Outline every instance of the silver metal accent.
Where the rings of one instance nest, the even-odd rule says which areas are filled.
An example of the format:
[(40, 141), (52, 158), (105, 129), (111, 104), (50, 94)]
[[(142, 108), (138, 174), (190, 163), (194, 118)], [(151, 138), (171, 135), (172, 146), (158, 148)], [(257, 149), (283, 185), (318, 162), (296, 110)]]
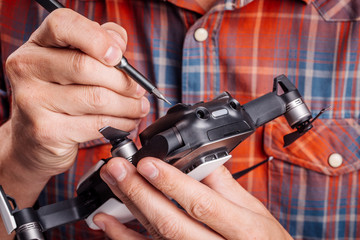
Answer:
[(127, 65), (128, 65), (127, 59), (123, 57), (118, 65), (115, 66), (115, 68), (120, 69), (120, 70), (126, 66)]
[(163, 100), (164, 101), (170, 105), (172, 105), (171, 102), (166, 99), (157, 88), (153, 88), (155, 89), (152, 89), (152, 93), (159, 99)]
[(301, 98), (299, 98), (294, 100), (286, 105), (286, 112), (284, 115), (289, 125), (293, 128), (299, 123), (301, 123), (311, 118), (312, 117), (311, 113), (306, 105)]
[(0, 211), (1, 217), (3, 221), (5, 228), (8, 234), (11, 234), (17, 227), (16, 222), (14, 217), (10, 211), (9, 207), (10, 207), (6, 196), (4, 192), (2, 191), (0, 191)]
[(30, 222), (32, 223), (28, 223), (21, 226), (16, 230), (17, 235), (17, 239), (20, 240), (24, 239), (25, 240), (31, 239), (32, 240), (44, 240), (44, 238), (41, 227), (38, 222)]
[(287, 112), (296, 107), (297, 106), (298, 106), (304, 103), (302, 99), (303, 98), (298, 98), (294, 100), (286, 105), (286, 112)]
[(128, 141), (128, 142), (114, 149), (111, 153), (113, 157), (122, 157), (126, 159), (131, 162), (132, 162), (132, 157), (138, 150), (136, 146), (133, 141)]

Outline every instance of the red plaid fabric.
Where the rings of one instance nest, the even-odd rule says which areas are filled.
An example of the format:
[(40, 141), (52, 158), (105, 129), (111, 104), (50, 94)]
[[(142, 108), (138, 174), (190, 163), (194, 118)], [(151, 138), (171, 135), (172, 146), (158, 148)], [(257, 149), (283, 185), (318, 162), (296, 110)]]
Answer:
[[(63, 0), (64, 5), (100, 23), (112, 21), (124, 26), (128, 33), (129, 41), (125, 55), (129, 61), (150, 79), (154, 80), (159, 89), (172, 102), (194, 103), (211, 99), (226, 90), (242, 104), (271, 91), (274, 76), (286, 74), (299, 89), (314, 116), (324, 107), (332, 106), (314, 125), (314, 129), (287, 148), (283, 149), (283, 136), (292, 131), (282, 117), (261, 128), (232, 152), (233, 157), (226, 165), (233, 173), (245, 169), (271, 156), (273, 160), (239, 179), (239, 183), (264, 203), (273, 214), (295, 239), (360, 239), (359, 183), (360, 150), (360, 49), (359, 36), (360, 2), (356, 0), (339, 1), (335, 0), (219, 0), (209, 11), (205, 11), (196, 1), (86, 0)], [(3, 64), (8, 56), (27, 40), (30, 35), (47, 15), (35, 2), (28, 0), (1, 0), (0, 4), (1, 42), (1, 59)], [(100, 159), (109, 156), (109, 147), (100, 140), (82, 144), (76, 164), (67, 173), (54, 177), (40, 196), (41, 205), (72, 197), (79, 178)], [(89, 230), (82, 221), (49, 231), (48, 239), (104, 239), (103, 233)], [(0, 85), (0, 122), (4, 122), (9, 116), (10, 88), (6, 75), (2, 73)], [(140, 123), (139, 132), (167, 111), (168, 106), (149, 96), (152, 106), (150, 114)], [(334, 153), (341, 154), (343, 161), (340, 167), (333, 168), (329, 162)], [(204, 41), (197, 41), (193, 34), (200, 28), (206, 29), (208, 36)], [(134, 222), (130, 224), (139, 231), (145, 231)]]

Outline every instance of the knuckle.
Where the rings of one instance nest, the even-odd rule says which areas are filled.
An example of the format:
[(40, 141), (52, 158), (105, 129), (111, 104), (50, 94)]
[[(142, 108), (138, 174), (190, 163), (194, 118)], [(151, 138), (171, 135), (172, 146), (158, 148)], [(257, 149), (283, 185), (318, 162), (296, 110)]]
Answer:
[(123, 119), (123, 121), (121, 121), (121, 124), (120, 129), (122, 129), (124, 131), (132, 131), (137, 127), (138, 123), (136, 120), (130, 119)]
[(133, 80), (129, 78), (125, 78), (124, 84), (123, 87), (125, 92), (134, 92), (136, 91), (136, 87), (137, 85), (135, 81), (136, 80)]
[(94, 126), (96, 130), (96, 131), (101, 128), (105, 126), (112, 126), (116, 128), (120, 129), (124, 131), (131, 131), (137, 127), (138, 122), (135, 120), (130, 119), (122, 118), (120, 122), (118, 118), (117, 117), (114, 121), (114, 118), (108, 116), (102, 115), (96, 115), (94, 125), (90, 126), (92, 127)]
[[(64, 23), (65, 18), (67, 20), (71, 19), (71, 12), (67, 9), (58, 9), (49, 14), (49, 15), (46, 20), (46, 33), (50, 39), (54, 39), (58, 42), (63, 42), (63, 41), (62, 37), (58, 34), (60, 34), (59, 27), (60, 29), (59, 22)], [(68, 28), (63, 32), (68, 32), (67, 30), (71, 24), (62, 24), (61, 27), (64, 28)]]
[(110, 126), (111, 124), (111, 122), (109, 118), (103, 115), (96, 115), (95, 120), (95, 124), (94, 122), (95, 128), (96, 130), (100, 129), (105, 126)]
[(195, 218), (199, 220), (202, 220), (216, 217), (216, 213), (215, 211), (216, 207), (216, 203), (212, 197), (211, 199), (211, 196), (204, 194), (199, 194), (197, 198), (190, 205), (189, 210), (189, 214), (193, 216)]
[(178, 189), (176, 184), (170, 183), (172, 181), (170, 181), (165, 178), (167, 178), (165, 174), (161, 174), (159, 177), (159, 179), (157, 181), (157, 188), (159, 189), (166, 194), (171, 194), (178, 191), (177, 189)]
[[(30, 62), (27, 56), (22, 55), (16, 52), (12, 53), (7, 59), (5, 63), (5, 70), (11, 81), (13, 80), (12, 77), (17, 76), (22, 76), (26, 75), (26, 72), (28, 72), (30, 66)], [(11, 82), (14, 84), (15, 84), (15, 82)]]
[(173, 215), (167, 215), (165, 216), (157, 219), (155, 223), (155, 225), (158, 231), (163, 238), (168, 239), (183, 239), (183, 231), (181, 231), (181, 224), (179, 224), (179, 223)]
[(86, 73), (88, 70), (88, 66), (87, 55), (86, 55), (80, 51), (75, 50), (74, 52), (73, 50), (73, 54), (69, 55), (71, 56), (70, 62), (73, 63), (68, 65), (75, 76), (76, 75)]
[(88, 40), (89, 44), (95, 47), (103, 46), (106, 41), (106, 38), (104, 33), (100, 27), (98, 23), (94, 22), (91, 22), (89, 25), (91, 28), (92, 33), (90, 38)]
[(90, 110), (95, 112), (100, 109), (107, 106), (109, 103), (108, 104), (108, 99), (105, 95), (104, 90), (100, 87), (94, 87), (88, 86), (90, 87), (85, 87), (85, 94), (84, 103)]
[(12, 53), (6, 60), (5, 65), (5, 69), (7, 73), (13, 72), (17, 72), (17, 70), (21, 70), (21, 67), (22, 63), (19, 58), (15, 57), (15, 53)]
[(130, 184), (126, 185), (125, 189), (121, 189), (128, 198), (132, 201), (138, 203), (140, 203), (144, 201), (143, 199), (147, 199), (144, 196), (143, 187), (143, 183), (139, 182), (133, 182)]
[(141, 106), (138, 101), (134, 100), (130, 100), (125, 102), (126, 104), (120, 108), (118, 114), (124, 117), (129, 118), (140, 118), (141, 116)]
[(32, 105), (32, 102), (35, 99), (31, 99), (32, 101), (30, 101), (29, 102), (29, 97), (26, 91), (20, 90), (19, 86), (15, 88), (13, 88), (13, 104), (22, 112), (27, 111), (27, 110), (32, 108), (31, 103)]
[[(12, 102), (13, 106), (17, 107), (13, 109), (21, 112), (19, 113), (25, 114), (25, 116), (31, 115), (35, 115), (36, 111), (35, 109), (39, 108), (39, 103), (41, 102), (42, 98), (41, 94), (38, 94), (39, 90), (35, 87), (32, 89), (28, 87), (30, 85), (27, 83), (23, 84), (22, 82), (21, 84), (16, 80), (12, 81), (11, 80), (12, 88), (12, 94), (13, 98)], [(12, 83), (17, 82), (16, 85)], [(20, 79), (22, 78), (18, 78), (16, 79)]]
[(47, 18), (49, 23), (53, 24), (57, 24), (65, 19), (69, 19), (71, 15), (75, 16), (73, 11), (69, 10), (71, 9), (64, 8), (60, 8), (62, 9), (57, 9), (53, 11), (49, 14), (48, 18)]

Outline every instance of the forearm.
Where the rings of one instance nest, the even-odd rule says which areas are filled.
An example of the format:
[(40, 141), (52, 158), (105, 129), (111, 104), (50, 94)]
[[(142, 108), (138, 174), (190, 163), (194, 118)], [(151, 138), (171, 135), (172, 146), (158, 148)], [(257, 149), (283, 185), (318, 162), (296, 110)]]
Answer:
[[(11, 121), (9, 121), (0, 127), (0, 136), (7, 136), (0, 140), (0, 182), (6, 194), (14, 198), (20, 210), (21, 209), (33, 206), (33, 205), (44, 186), (48, 180), (49, 177), (44, 177), (39, 174), (28, 166), (21, 164), (23, 162), (18, 159), (22, 157), (20, 156), (27, 153), (19, 149), (14, 150), (12, 145)], [(1, 219), (0, 235), (0, 239), (12, 239), (14, 235), (8, 236)]]

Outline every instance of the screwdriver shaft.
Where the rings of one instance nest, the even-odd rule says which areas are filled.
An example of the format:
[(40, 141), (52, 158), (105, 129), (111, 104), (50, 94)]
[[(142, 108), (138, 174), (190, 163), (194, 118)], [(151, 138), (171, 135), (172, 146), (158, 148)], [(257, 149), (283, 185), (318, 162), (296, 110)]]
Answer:
[(139, 84), (147, 91), (152, 94), (154, 94), (157, 98), (162, 100), (166, 102), (170, 105), (172, 104), (161, 94), (161, 92), (149, 81), (138, 71), (132, 66), (130, 65), (125, 57), (123, 57), (118, 65), (114, 67), (125, 72)]

